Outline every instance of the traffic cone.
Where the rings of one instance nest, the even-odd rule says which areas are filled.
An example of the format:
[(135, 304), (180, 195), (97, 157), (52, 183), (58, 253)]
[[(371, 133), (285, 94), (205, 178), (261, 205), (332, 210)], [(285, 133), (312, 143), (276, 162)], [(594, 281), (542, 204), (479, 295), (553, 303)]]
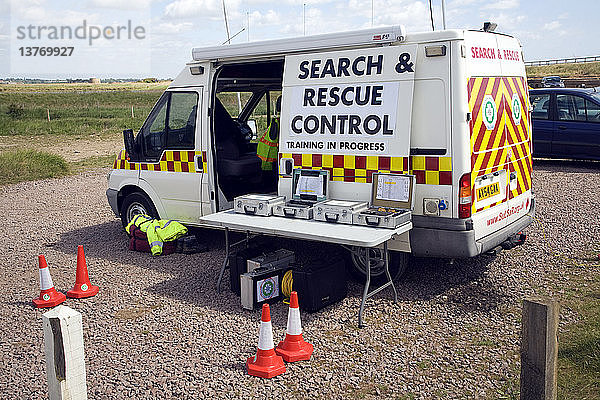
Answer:
[(286, 362), (293, 362), (303, 360), (309, 360), (314, 350), (313, 345), (303, 340), (297, 292), (292, 291), (290, 295), (290, 300), (286, 334), (285, 339), (281, 341), (275, 350), (276, 354), (281, 355)]
[(39, 298), (33, 299), (34, 305), (38, 308), (44, 308), (53, 307), (65, 301), (66, 297), (63, 293), (57, 292), (54, 287), (44, 255), (39, 255), (38, 261), (39, 261), (40, 290)]
[(268, 304), (263, 304), (258, 346), (257, 354), (253, 357), (248, 357), (246, 364), (248, 374), (264, 378), (272, 378), (285, 372), (286, 370), (282, 357), (275, 354), (270, 313), (270, 309)]
[(90, 297), (96, 295), (99, 291), (99, 287), (92, 285), (89, 279), (88, 274), (85, 258), (83, 246), (79, 244), (78, 249), (77, 259), (76, 282), (74, 288), (67, 292), (67, 296), (71, 298), (83, 298)]

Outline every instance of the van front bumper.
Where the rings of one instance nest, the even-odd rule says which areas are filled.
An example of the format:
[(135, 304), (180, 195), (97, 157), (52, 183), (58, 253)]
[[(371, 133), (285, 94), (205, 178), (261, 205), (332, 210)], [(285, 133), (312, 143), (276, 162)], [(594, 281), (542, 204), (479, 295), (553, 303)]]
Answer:
[[(421, 257), (466, 258), (476, 256), (495, 248), (500, 245), (513, 235), (522, 231), (532, 223), (535, 215), (535, 199), (532, 198), (532, 204), (528, 213), (513, 223), (485, 237), (475, 240), (475, 234), (470, 220), (453, 220), (426, 222), (425, 217), (420, 221), (413, 220), (414, 227), (410, 232), (410, 242), (412, 254)], [(420, 226), (418, 225), (439, 225), (437, 226)]]
[(107, 195), (108, 202), (111, 208), (115, 214), (117, 218), (120, 218), (118, 207), (118, 191), (114, 189), (108, 189), (106, 192), (106, 197)]

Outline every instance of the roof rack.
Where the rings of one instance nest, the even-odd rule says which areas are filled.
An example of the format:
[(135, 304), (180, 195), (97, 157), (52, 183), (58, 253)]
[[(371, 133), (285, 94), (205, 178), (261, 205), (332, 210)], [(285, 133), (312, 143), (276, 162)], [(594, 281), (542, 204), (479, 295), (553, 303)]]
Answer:
[(364, 46), (378, 44), (386, 44), (403, 41), (407, 37), (404, 25), (393, 26), (335, 33), (292, 38), (253, 42), (241, 44), (214, 46), (191, 49), (193, 61), (210, 61), (227, 58), (248, 57), (253, 57), (269, 55), (284, 55), (310, 50)]

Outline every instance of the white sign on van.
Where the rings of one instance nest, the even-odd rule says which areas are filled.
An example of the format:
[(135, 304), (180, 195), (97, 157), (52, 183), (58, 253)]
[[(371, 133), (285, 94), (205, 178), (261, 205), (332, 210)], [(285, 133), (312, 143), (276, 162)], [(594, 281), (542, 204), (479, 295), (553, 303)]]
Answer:
[(280, 153), (353, 154), (366, 154), (397, 156), (408, 156), (410, 132), (415, 65), (415, 45), (371, 49), (349, 50), (286, 57), (282, 102)]
[[(291, 120), (290, 127), (293, 135), (329, 137), (335, 135), (360, 135), (360, 137), (376, 137), (383, 140), (394, 135), (399, 88), (399, 82), (387, 82), (374, 84), (362, 84), (328, 85), (305, 87), (293, 87), (291, 93), (290, 116)], [(373, 141), (373, 145), (364, 144), (363, 147), (370, 147), (366, 150), (379, 150), (379, 144)]]

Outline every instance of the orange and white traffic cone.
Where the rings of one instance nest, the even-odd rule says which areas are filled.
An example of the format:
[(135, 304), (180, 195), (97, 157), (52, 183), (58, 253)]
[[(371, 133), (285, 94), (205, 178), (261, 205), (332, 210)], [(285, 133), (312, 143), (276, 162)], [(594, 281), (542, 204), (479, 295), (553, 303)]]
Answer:
[(248, 374), (264, 378), (271, 378), (279, 375), (285, 372), (286, 368), (282, 358), (275, 353), (274, 347), (270, 311), (269, 304), (263, 304), (258, 346), (257, 354), (253, 357), (248, 357), (246, 364)]
[(53, 307), (65, 301), (66, 297), (63, 293), (57, 292), (54, 287), (44, 255), (39, 255), (38, 261), (39, 261), (40, 290), (39, 298), (33, 299), (34, 305), (38, 308), (44, 308)]
[(290, 295), (290, 301), (287, 326), (285, 339), (279, 343), (275, 351), (279, 355), (287, 362), (293, 362), (303, 360), (309, 360), (314, 350), (313, 345), (303, 340), (297, 292), (292, 291)]
[(67, 296), (71, 298), (83, 298), (90, 297), (96, 295), (99, 291), (99, 287), (92, 285), (89, 279), (88, 274), (86, 262), (85, 260), (84, 249), (82, 245), (79, 245), (78, 248), (77, 260), (76, 279), (75, 287), (67, 292)]

